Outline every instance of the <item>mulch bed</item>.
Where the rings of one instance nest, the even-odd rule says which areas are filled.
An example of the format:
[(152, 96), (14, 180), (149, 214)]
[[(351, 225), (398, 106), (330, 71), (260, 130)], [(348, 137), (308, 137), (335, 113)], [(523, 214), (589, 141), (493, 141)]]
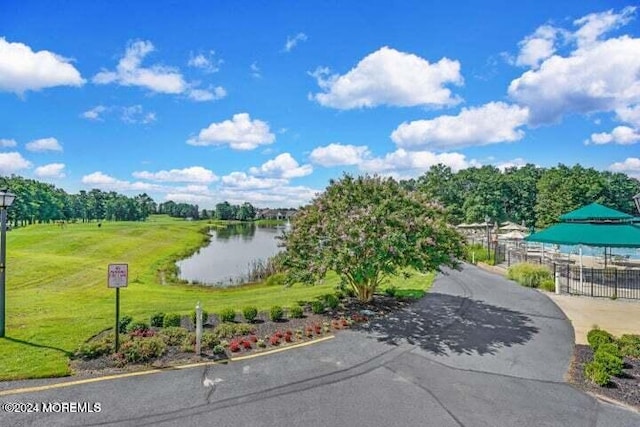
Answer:
[[(269, 319), (269, 313), (263, 312), (259, 313), (255, 321), (251, 325), (255, 336), (268, 342), (266, 338), (278, 332), (294, 331), (306, 328), (310, 325), (323, 325), (336, 319), (352, 319), (356, 321), (349, 328), (355, 328), (366, 327), (371, 318), (383, 317), (390, 313), (402, 309), (416, 300), (402, 300), (386, 296), (377, 295), (371, 303), (362, 303), (354, 298), (346, 298), (336, 310), (326, 309), (323, 314), (313, 314), (309, 306), (305, 307), (303, 318), (287, 318), (278, 322), (274, 322)], [(159, 358), (149, 363), (129, 363), (124, 366), (118, 366), (111, 356), (104, 356), (89, 360), (79, 359), (71, 360), (70, 365), (75, 377), (89, 377), (114, 374), (144, 370), (151, 368), (167, 368), (173, 366), (210, 361), (218, 361), (223, 362), (231, 358), (262, 352), (314, 340), (332, 334), (339, 333), (342, 327), (337, 329), (331, 326), (331, 332), (325, 332), (324, 327), (321, 334), (313, 334), (313, 337), (295, 337), (291, 343), (282, 342), (276, 346), (267, 344), (266, 348), (258, 348), (254, 344), (251, 349), (232, 353), (228, 349), (226, 355), (216, 355), (204, 352), (202, 356), (197, 356), (193, 353), (181, 351), (179, 346), (169, 346), (166, 353)], [(204, 331), (211, 331), (220, 322), (216, 315), (212, 314), (204, 326)], [(194, 328), (189, 320), (184, 317), (181, 325), (192, 332)], [(92, 339), (98, 340), (111, 331), (105, 331)]]
[(612, 377), (609, 385), (602, 387), (595, 384), (585, 377), (584, 370), (585, 364), (593, 361), (593, 351), (589, 345), (576, 345), (575, 347), (573, 360), (569, 370), (569, 382), (581, 390), (606, 397), (640, 409), (640, 360), (626, 357), (624, 359), (625, 364), (623, 374), (619, 377)]

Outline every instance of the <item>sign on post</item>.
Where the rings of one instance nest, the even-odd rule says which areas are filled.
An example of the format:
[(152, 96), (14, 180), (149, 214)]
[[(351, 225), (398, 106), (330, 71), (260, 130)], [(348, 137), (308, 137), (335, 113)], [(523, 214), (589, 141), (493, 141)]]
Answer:
[(121, 287), (127, 287), (128, 283), (128, 264), (108, 264), (108, 287), (116, 289), (115, 325), (115, 352), (119, 352), (119, 323), (120, 301), (120, 296), (119, 292)]
[(109, 264), (108, 269), (108, 288), (116, 288), (127, 287), (128, 283), (128, 264)]

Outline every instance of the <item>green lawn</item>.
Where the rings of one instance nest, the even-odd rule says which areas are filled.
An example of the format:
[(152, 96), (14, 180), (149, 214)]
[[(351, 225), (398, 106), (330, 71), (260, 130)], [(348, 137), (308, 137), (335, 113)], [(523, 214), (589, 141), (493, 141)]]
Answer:
[[(61, 376), (69, 375), (68, 361), (71, 353), (83, 342), (98, 332), (113, 326), (115, 291), (107, 288), (107, 264), (112, 263), (129, 263), (129, 286), (121, 291), (121, 315), (131, 315), (136, 319), (148, 321), (150, 315), (157, 311), (187, 313), (192, 311), (197, 301), (201, 301), (204, 309), (212, 313), (228, 307), (240, 310), (245, 305), (256, 305), (261, 311), (275, 304), (289, 306), (300, 300), (309, 300), (333, 290), (338, 281), (335, 275), (328, 277), (323, 285), (313, 287), (298, 285), (289, 288), (256, 284), (236, 288), (220, 289), (174, 284), (160, 284), (159, 270), (171, 266), (177, 257), (191, 252), (203, 243), (205, 236), (201, 231), (206, 223), (173, 219), (163, 216), (153, 216), (149, 221), (141, 223), (121, 222), (103, 222), (100, 228), (95, 224), (70, 224), (63, 228), (51, 224), (31, 226), (10, 231), (7, 235), (7, 315), (6, 338), (0, 338), (0, 380)], [(400, 289), (429, 289), (435, 275), (414, 274), (409, 279), (397, 278), (391, 283)]]

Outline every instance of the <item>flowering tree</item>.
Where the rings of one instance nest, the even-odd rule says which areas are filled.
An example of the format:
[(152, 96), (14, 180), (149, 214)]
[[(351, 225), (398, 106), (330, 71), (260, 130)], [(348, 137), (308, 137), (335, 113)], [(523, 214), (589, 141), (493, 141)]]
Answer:
[(409, 192), (401, 187), (394, 179), (375, 176), (353, 177), (346, 175), (338, 181), (331, 181), (325, 192), (315, 198), (311, 204), (301, 209), (294, 217), (291, 230), (282, 238), (286, 249), (284, 265), (288, 270), (290, 282), (317, 283), (330, 270), (337, 272), (345, 284), (351, 286), (361, 301), (370, 301), (375, 291), (385, 278), (398, 272), (402, 267), (412, 267), (424, 273), (444, 265), (456, 266), (456, 258), (462, 257), (462, 237), (445, 221), (445, 211), (440, 205), (430, 202), (421, 192)]

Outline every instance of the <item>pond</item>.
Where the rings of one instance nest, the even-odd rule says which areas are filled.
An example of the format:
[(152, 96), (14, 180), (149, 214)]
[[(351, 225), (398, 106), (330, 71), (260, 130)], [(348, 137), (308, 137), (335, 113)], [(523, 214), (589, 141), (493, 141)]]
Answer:
[(276, 237), (282, 234), (284, 227), (260, 227), (253, 224), (242, 223), (230, 225), (224, 228), (211, 228), (211, 244), (202, 248), (188, 259), (177, 262), (180, 271), (179, 278), (186, 281), (214, 286), (231, 286), (246, 283), (250, 267), (259, 262), (263, 262), (280, 251)]

